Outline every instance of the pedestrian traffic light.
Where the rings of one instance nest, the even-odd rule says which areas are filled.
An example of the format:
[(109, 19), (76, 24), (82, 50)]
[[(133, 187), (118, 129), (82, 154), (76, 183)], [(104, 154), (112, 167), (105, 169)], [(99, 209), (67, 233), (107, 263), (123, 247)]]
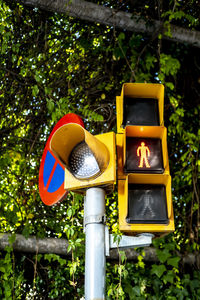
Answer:
[(117, 170), (118, 180), (119, 223), (119, 229), (123, 232), (130, 234), (141, 232), (152, 232), (159, 234), (170, 232), (174, 230), (174, 222), (171, 189), (171, 178), (169, 170), (168, 154), (167, 149), (167, 130), (164, 126), (163, 114), (164, 98), (164, 87), (160, 84), (145, 84), (129, 83), (123, 85), (121, 95), (116, 99), (117, 105), (117, 133), (116, 137), (117, 149), (118, 171)]
[(56, 131), (52, 137), (50, 145), (51, 149), (55, 155), (65, 167), (65, 175), (64, 188), (67, 190), (79, 190), (81, 191), (86, 188), (93, 186), (99, 186), (112, 187), (116, 180), (116, 174), (115, 147), (115, 134), (111, 132), (94, 136), (78, 124), (71, 123), (62, 126)]

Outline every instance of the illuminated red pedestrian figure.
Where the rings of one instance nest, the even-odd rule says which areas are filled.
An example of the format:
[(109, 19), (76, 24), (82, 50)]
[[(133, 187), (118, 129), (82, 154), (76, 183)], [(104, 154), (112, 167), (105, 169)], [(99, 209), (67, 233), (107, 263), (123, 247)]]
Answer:
[(150, 156), (150, 151), (147, 145), (146, 147), (144, 142), (141, 142), (141, 147), (140, 145), (137, 149), (137, 156), (140, 156), (140, 162), (138, 167), (141, 168), (143, 168), (145, 164), (146, 168), (150, 168), (150, 165), (148, 161), (148, 157)]

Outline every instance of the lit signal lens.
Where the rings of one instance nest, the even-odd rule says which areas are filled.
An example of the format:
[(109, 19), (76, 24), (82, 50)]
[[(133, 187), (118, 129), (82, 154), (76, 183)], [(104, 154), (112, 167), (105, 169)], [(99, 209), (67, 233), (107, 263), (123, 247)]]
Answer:
[(124, 171), (127, 173), (163, 173), (164, 171), (163, 165), (162, 150), (161, 141), (160, 139), (148, 138), (143, 138), (127, 137), (126, 140), (126, 161)]
[(126, 219), (127, 223), (132, 223), (132, 224), (136, 223), (141, 224), (139, 223), (160, 224), (168, 224), (169, 220), (167, 215), (166, 196), (166, 189), (164, 185), (139, 185), (129, 184), (128, 191), (128, 214)]
[(98, 164), (96, 159), (92, 152), (88, 146), (85, 142), (81, 142), (73, 149), (69, 157), (69, 167), (72, 174), (78, 179), (89, 179), (98, 176), (101, 172), (101, 171)]

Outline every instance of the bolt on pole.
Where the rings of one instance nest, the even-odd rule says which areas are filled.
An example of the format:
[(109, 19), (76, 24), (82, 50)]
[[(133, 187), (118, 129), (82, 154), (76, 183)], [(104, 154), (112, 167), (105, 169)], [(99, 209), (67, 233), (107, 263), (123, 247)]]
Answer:
[(86, 240), (85, 245), (86, 245), (85, 254), (85, 300), (91, 300), (96, 299), (101, 300), (105, 299), (105, 278), (106, 268), (105, 245), (105, 191), (101, 188), (91, 188), (86, 191), (84, 214), (84, 219)]

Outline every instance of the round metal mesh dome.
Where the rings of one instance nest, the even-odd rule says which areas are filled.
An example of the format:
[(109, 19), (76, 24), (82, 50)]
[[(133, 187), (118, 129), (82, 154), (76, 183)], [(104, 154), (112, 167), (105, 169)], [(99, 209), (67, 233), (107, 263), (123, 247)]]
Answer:
[(95, 157), (92, 152), (88, 146), (85, 142), (82, 142), (75, 146), (75, 147), (72, 151), (69, 157), (69, 167), (71, 172), (76, 178), (81, 179), (88, 179), (94, 177), (95, 177), (101, 172)]

